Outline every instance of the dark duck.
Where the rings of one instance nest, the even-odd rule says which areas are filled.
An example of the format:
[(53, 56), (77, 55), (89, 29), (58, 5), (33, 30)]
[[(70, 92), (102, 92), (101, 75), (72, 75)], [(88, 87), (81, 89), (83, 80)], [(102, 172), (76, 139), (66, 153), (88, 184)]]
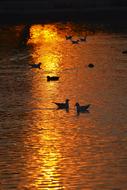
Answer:
[(41, 69), (40, 65), (41, 67), (41, 62), (33, 64), (30, 64), (31, 68), (37, 68)]
[(59, 77), (57, 76), (47, 76), (47, 81), (58, 81), (59, 79)]
[(73, 40), (71, 39), (72, 44), (78, 44), (79, 42), (79, 40)]
[(78, 102), (74, 105), (76, 106), (76, 110), (78, 115), (81, 113), (89, 112), (88, 109), (90, 106), (90, 104), (85, 105), (81, 106)]
[(70, 35), (66, 36), (68, 35), (65, 36), (66, 40), (68, 40), (72, 39), (72, 36)]
[(53, 103), (57, 105), (58, 108), (56, 109), (64, 109), (69, 110), (69, 99), (66, 99), (64, 103), (60, 103), (54, 102)]

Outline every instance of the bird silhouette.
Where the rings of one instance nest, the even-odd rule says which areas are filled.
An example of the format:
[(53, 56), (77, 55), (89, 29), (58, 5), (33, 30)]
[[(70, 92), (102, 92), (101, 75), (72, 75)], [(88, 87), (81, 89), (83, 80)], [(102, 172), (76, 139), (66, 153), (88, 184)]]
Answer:
[(90, 68), (93, 68), (95, 66), (93, 65), (95, 64), (92, 63), (88, 64), (89, 69)]
[(72, 36), (70, 35), (66, 36), (65, 35), (66, 40), (68, 40), (72, 39)]
[(56, 109), (64, 109), (69, 110), (69, 99), (66, 99), (64, 103), (60, 103), (54, 102), (53, 103), (57, 105), (58, 108)]
[(40, 62), (38, 63), (32, 64), (28, 64), (32, 67), (30, 68), (37, 68), (41, 69), (41, 67), (40, 67), (42, 63)]
[(79, 40), (73, 40), (71, 39), (72, 44), (78, 44), (79, 42)]
[(78, 102), (74, 105), (76, 106), (76, 110), (78, 115), (81, 113), (79, 112), (83, 113), (87, 112), (88, 113), (89, 112), (88, 109), (90, 106), (90, 104), (84, 105), (85, 106), (80, 106), (80, 104)]
[(86, 36), (82, 37), (80, 37), (80, 41), (83, 42), (84, 41), (85, 43), (86, 39)]
[(57, 76), (47, 76), (47, 81), (58, 81), (59, 79), (59, 77)]

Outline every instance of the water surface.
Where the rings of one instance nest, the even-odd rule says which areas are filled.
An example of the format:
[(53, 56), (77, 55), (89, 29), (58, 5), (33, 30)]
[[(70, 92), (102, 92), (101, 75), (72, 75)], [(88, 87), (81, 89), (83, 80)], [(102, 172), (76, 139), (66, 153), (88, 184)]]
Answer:
[[(121, 33), (109, 32), (105, 30), (92, 30), (83, 25), (55, 23), (57, 24), (33, 25), (30, 28), (30, 38), (28, 39), (26, 47), (19, 47), (20, 35), (24, 26), (14, 26), (1, 28), (0, 33), (0, 114), (0, 190), (49, 190), (47, 189), (58, 190), (62, 189), (69, 190), (104, 190), (127, 189), (127, 119), (126, 115), (127, 111), (127, 55), (121, 52), (127, 49), (127, 33)], [(57, 106), (51, 102), (64, 102), (66, 98), (70, 98), (70, 106), (69, 113), (64, 110), (56, 110)], [(89, 113), (82, 113), (77, 116), (74, 104), (78, 101), (81, 105), (90, 104)], [(80, 39), (80, 37), (87, 36), (87, 40), (75, 45), (64, 37), (67, 35), (72, 35), (74, 40)], [(55, 75), (60, 77), (59, 81), (47, 82), (47, 75), (51, 76)], [(37, 63), (42, 62), (41, 69), (32, 69), (29, 64)], [(93, 63), (96, 67), (92, 68), (87, 67), (89, 63)]]

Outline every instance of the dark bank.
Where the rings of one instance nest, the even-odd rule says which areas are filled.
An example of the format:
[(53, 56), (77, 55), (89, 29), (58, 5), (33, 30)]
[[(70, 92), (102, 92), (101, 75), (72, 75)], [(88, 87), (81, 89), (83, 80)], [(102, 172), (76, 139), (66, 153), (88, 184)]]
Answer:
[(6, 0), (0, 2), (0, 23), (2, 24), (19, 23), (40, 23), (66, 21), (78, 21), (99, 22), (104, 22), (111, 23), (115, 25), (124, 24), (122, 25), (126, 24), (127, 14), (127, 4), (125, 0), (118, 0), (116, 1), (112, 0), (108, 1), (104, 0), (102, 1), (98, 0), (92, 1), (94, 0), (84, 0), (86, 1), (81, 0), (77, 1), (78, 0), (73, 1), (71, 0), (67, 1), (67, 0), (62, 1), (54, 0), (53, 1), (47, 0), (40, 0), (34, 1), (36, 0), (29, 1), (31, 0), (23, 1)]

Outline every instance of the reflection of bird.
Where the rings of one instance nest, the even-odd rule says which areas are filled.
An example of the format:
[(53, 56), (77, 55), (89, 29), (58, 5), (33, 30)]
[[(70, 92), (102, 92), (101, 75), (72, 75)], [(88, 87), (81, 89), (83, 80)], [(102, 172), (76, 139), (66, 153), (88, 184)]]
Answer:
[(68, 110), (69, 108), (69, 99), (66, 99), (65, 103), (60, 103), (52, 102), (55, 103), (58, 107), (58, 109), (64, 109)]
[(40, 66), (41, 66), (41, 62), (34, 64), (28, 64), (33, 68), (37, 68), (41, 69)]
[(66, 40), (69, 40), (73, 38), (71, 37), (73, 36), (69, 35), (64, 37), (66, 37)]
[(47, 76), (47, 81), (55, 81), (59, 80), (59, 77), (57, 76)]
[(86, 36), (84, 37), (80, 37), (80, 41), (83, 41), (81, 42), (86, 41)]
[(83, 112), (88, 112), (88, 107), (89, 109), (90, 104), (84, 105), (85, 106), (80, 106), (80, 104), (78, 102), (75, 104), (77, 113), (78, 115), (80, 112), (85, 113)]
[(71, 39), (72, 44), (78, 44), (79, 42), (79, 40), (73, 40)]

